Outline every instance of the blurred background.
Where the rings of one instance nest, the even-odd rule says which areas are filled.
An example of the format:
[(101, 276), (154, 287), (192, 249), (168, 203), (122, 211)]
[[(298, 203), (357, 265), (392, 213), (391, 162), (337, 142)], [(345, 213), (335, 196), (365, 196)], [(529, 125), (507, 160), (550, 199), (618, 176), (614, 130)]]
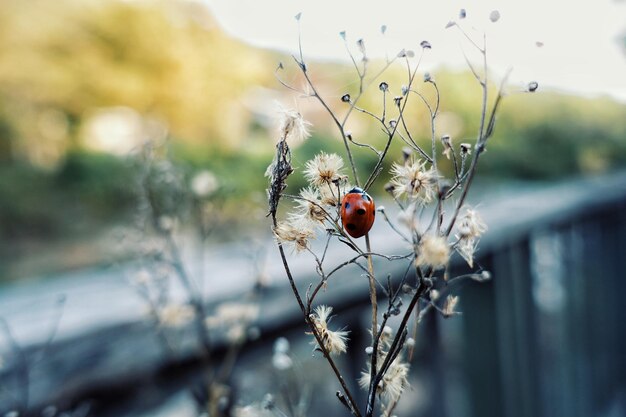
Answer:
[[(342, 146), (323, 107), (280, 86), (274, 73), (282, 61), (281, 79), (300, 87), (301, 79), (291, 57), (298, 49), (298, 25), (293, 16), (301, 10), (302, 43), (314, 82), (335, 111), (342, 112), (341, 96), (359, 87), (338, 31), (347, 30), (347, 47), (356, 53), (356, 40), (364, 36), (372, 68), (380, 68), (403, 47), (417, 52), (425, 38), (433, 44), (420, 65), (436, 79), (442, 98), (438, 133), (449, 133), (457, 143), (472, 142), (479, 125), (480, 87), (466, 68), (463, 53), (476, 60), (470, 45), (444, 25), (466, 7), (470, 35), (481, 34), (473, 26), (487, 29), (494, 88), (510, 65), (514, 70), (492, 140), (480, 166), (474, 203), (482, 202), (490, 229), (481, 246), (481, 266), (494, 272), (492, 283), (462, 288), (462, 317), (444, 321), (432, 315), (419, 342), (411, 384), (398, 415), (513, 416), (626, 416), (626, 335), (622, 302), (626, 223), (626, 11), (623, 0), (586, 5), (456, 4), (436, 6), (390, 2), (385, 9), (355, 2), (338, 5), (291, 2), (148, 0), (0, 0), (0, 318), (0, 412), (18, 415), (197, 415), (197, 405), (208, 402), (201, 349), (211, 345), (214, 368), (227, 367), (229, 398), (236, 405), (261, 403), (269, 391), (284, 408), (290, 395), (300, 399), (305, 411), (290, 410), (289, 416), (346, 411), (334, 402), (335, 383), (318, 358), (313, 358), (271, 243), (263, 172), (273, 157), (279, 107), (297, 109), (312, 125), (312, 137), (293, 149), (296, 170), (320, 150), (342, 154)], [(367, 326), (367, 292), (358, 297), (338, 287), (330, 298), (351, 328)], [(363, 108), (380, 109), (377, 83), (385, 80), (398, 95), (407, 70), (394, 64), (363, 98)], [(383, 144), (379, 129), (368, 118), (356, 114), (348, 127), (360, 142)], [(410, 124), (417, 141), (429, 142), (429, 118), (424, 108), (414, 107)], [(189, 327), (200, 313), (219, 328), (205, 345)], [(270, 365), (278, 336), (288, 337), (291, 366)], [(356, 352), (344, 360), (348, 372), (358, 376), (365, 356)], [(356, 151), (360, 172), (369, 172), (376, 162), (370, 153)], [(229, 320), (236, 320), (244, 337), (229, 336)], [(291, 191), (306, 185), (301, 173), (290, 179)], [(384, 175), (371, 191), (383, 201)], [(303, 392), (283, 394), (292, 377)], [(393, 144), (389, 162), (400, 158), (402, 143)], [(503, 17), (495, 24), (487, 18), (496, 5)], [(531, 80), (540, 83), (536, 94), (523, 93)], [(303, 274), (314, 275), (304, 262), (294, 258)], [(443, 172), (452, 173), (449, 162), (442, 159)], [(267, 382), (273, 374), (282, 386)]]

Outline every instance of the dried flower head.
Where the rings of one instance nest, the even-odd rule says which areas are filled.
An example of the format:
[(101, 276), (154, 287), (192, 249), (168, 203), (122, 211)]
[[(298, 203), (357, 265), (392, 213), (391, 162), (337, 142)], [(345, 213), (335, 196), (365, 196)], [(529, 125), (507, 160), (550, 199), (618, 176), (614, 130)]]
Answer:
[(291, 357), (289, 355), (290, 345), (287, 339), (283, 337), (279, 337), (274, 343), (274, 351), (272, 359), (272, 365), (278, 370), (286, 370), (291, 368), (293, 364)]
[(293, 362), (290, 356), (286, 354), (277, 352), (273, 354), (272, 359), (272, 364), (275, 369), (282, 371), (289, 369), (293, 366)]
[(500, 19), (501, 16), (499, 11), (498, 10), (494, 10), (490, 13), (489, 17), (490, 21), (495, 23), (496, 22)]
[(326, 211), (323, 209), (319, 191), (310, 187), (301, 190), (300, 195), (301, 199), (298, 202), (300, 214), (313, 223), (321, 223), (323, 224), (326, 219)]
[(280, 337), (275, 340), (273, 347), (273, 349), (275, 353), (279, 353), (288, 354), (290, 350), (290, 344), (288, 340), (284, 337)]
[(473, 267), (474, 254), (477, 247), (477, 243), (478, 243), (476, 239), (471, 237), (465, 237), (460, 239), (456, 246), (456, 250), (463, 258), (468, 264), (472, 269)]
[(192, 178), (190, 183), (190, 187), (192, 191), (196, 196), (200, 198), (207, 197), (214, 193), (219, 187), (219, 182), (216, 176), (211, 172), (207, 170), (204, 170), (199, 172)]
[(527, 88), (528, 92), (535, 92), (538, 88), (539, 86), (537, 82), (535, 81), (531, 81), (533, 82), (528, 83)]
[[(314, 312), (310, 315), (310, 319), (319, 335), (322, 343), (327, 352), (335, 355), (346, 352), (347, 348), (347, 341), (348, 331), (333, 331), (328, 328), (328, 323), (330, 320), (333, 307), (322, 305), (315, 308)], [(317, 346), (317, 340), (314, 339), (311, 343)]]
[(438, 178), (438, 174), (433, 168), (429, 169), (425, 169), (425, 162), (408, 161), (404, 164), (400, 164), (394, 163), (391, 172), (393, 176), (392, 181), (394, 188), (394, 195), (398, 198), (404, 195), (412, 199), (420, 199), (425, 203), (431, 202), (434, 198), (436, 194), (436, 189)]
[(455, 308), (458, 303), (460, 297), (456, 296), (448, 295), (446, 299), (442, 310), (442, 314), (447, 318), (451, 316), (456, 314), (460, 314), (459, 312), (455, 311)]
[(423, 40), (420, 44), (421, 47), (425, 49), (431, 49), (431, 44), (427, 40)]
[(418, 253), (415, 261), (418, 266), (427, 265), (431, 266), (435, 268), (445, 267), (448, 262), (450, 253), (448, 243), (444, 237), (431, 235), (424, 235), (422, 238), (418, 247)]
[(324, 206), (335, 207), (339, 205), (339, 201), (347, 192), (347, 191), (352, 188), (348, 186), (347, 179), (346, 177), (342, 177), (333, 183), (327, 184), (320, 186), (318, 190), (320, 194), (320, 203)]
[(259, 307), (257, 304), (236, 302), (226, 302), (219, 305), (216, 309), (214, 314), (206, 318), (205, 321), (206, 326), (211, 329), (229, 327), (235, 324), (240, 323), (248, 324), (256, 320), (259, 314)]
[(465, 212), (459, 220), (458, 229), (458, 236), (461, 238), (477, 238), (481, 236), (487, 229), (487, 227), (480, 215), (476, 210), (467, 208)]
[(388, 91), (389, 86), (388, 83), (383, 81), (379, 85), (379, 90), (384, 92)]
[(331, 184), (342, 179), (343, 175), (341, 171), (344, 165), (342, 158), (336, 154), (327, 154), (322, 152), (306, 163), (304, 174), (310, 184), (315, 186), (320, 187), (326, 184)]
[(300, 113), (294, 110), (280, 109), (279, 112), (280, 116), (279, 121), (279, 132), (281, 140), (287, 140), (291, 146), (301, 142), (310, 136), (309, 129), (311, 125), (309, 122), (305, 121)]
[(159, 320), (162, 325), (168, 327), (182, 327), (193, 319), (195, 315), (193, 307), (188, 304), (176, 304), (172, 303), (163, 307), (159, 313)]
[(305, 221), (304, 218), (293, 216), (287, 221), (279, 222), (277, 226), (274, 229), (274, 234), (278, 242), (282, 244), (287, 243), (293, 244), (296, 251), (299, 252), (308, 248), (309, 240), (315, 238), (315, 232), (310, 222)]
[[(396, 358), (391, 364), (380, 382), (376, 390), (378, 395), (384, 398), (388, 403), (396, 402), (400, 397), (405, 389), (409, 386), (408, 379), (409, 365), (398, 358)], [(368, 370), (362, 372), (359, 381), (359, 385), (364, 389), (369, 389), (371, 378), (371, 374)]]

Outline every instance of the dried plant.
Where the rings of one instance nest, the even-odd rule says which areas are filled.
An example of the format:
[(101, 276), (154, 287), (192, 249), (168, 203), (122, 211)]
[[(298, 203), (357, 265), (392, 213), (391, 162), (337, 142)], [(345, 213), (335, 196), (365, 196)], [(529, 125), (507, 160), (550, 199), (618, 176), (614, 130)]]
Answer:
[[(310, 185), (298, 195), (286, 194), (287, 179), (293, 172), (290, 147), (292, 136), (306, 137), (308, 125), (298, 112), (283, 112), (275, 158), (265, 174), (269, 177), (269, 214), (285, 272), (314, 344), (329, 364), (340, 386), (337, 397), (355, 417), (375, 415), (379, 400), (380, 415), (391, 416), (408, 383), (408, 375), (417, 326), (428, 311), (435, 310), (446, 318), (456, 315), (459, 296), (451, 293), (453, 282), (465, 279), (483, 281), (490, 278), (490, 273), (481, 270), (457, 277), (449, 277), (450, 258), (455, 251), (473, 268), (477, 243), (487, 228), (477, 211), (465, 203), (475, 176), (478, 164), (494, 131), (496, 119), (510, 71), (502, 78), (500, 86), (493, 93), (487, 63), (487, 39), (476, 40), (465, 31), (460, 21), (467, 13), (462, 9), (458, 21), (451, 21), (445, 28), (456, 28), (463, 40), (480, 55), (483, 66), (480, 71), (466, 58), (468, 66), (482, 90), (479, 115), (479, 127), (474, 142), (463, 141), (456, 146), (456, 139), (438, 133), (437, 123), (440, 112), (440, 89), (433, 76), (426, 71), (422, 76), (422, 87), (418, 86), (419, 65), (433, 46), (427, 41), (420, 42), (420, 53), (404, 50), (385, 62), (380, 71), (370, 75), (370, 62), (363, 39), (356, 41), (357, 56), (350, 51), (345, 32), (340, 33), (358, 78), (356, 92), (343, 94), (340, 99), (346, 110), (335, 111), (331, 99), (322, 95), (312, 76), (312, 69), (304, 59), (301, 39), (299, 35), (299, 53), (292, 57), (300, 73), (303, 88), (283, 80), (279, 73), (286, 67), (281, 63), (277, 69), (277, 79), (283, 86), (305, 98), (314, 99), (325, 110), (336, 129), (345, 151), (343, 156), (321, 153), (305, 164), (304, 174)], [(356, 265), (368, 276), (371, 307), (371, 344), (365, 348), (369, 358), (358, 384), (367, 391), (367, 404), (358, 404), (334, 357), (346, 352), (349, 329), (331, 329), (327, 322), (333, 307), (316, 304), (317, 297), (336, 273), (350, 265)], [(390, 174), (393, 180), (384, 187), (400, 210), (399, 224), (392, 223), (382, 205), (377, 211), (399, 240), (411, 248), (406, 254), (392, 255), (372, 251), (369, 232), (360, 243), (345, 230), (342, 218), (343, 202), (351, 186), (358, 187), (357, 192), (367, 192), (378, 180), (390, 155), (391, 144), (400, 140), (406, 147), (401, 161), (392, 163)], [(319, 281), (310, 283), (305, 293), (298, 288), (286, 252), (287, 246), (294, 246), (296, 253), (311, 253)], [(377, 124), (383, 136), (385, 146), (357, 142), (346, 126), (355, 113), (363, 114)], [(428, 145), (420, 144), (408, 124), (416, 106), (424, 106), (428, 114), (430, 139)], [(374, 257), (404, 263), (406, 272), (400, 280), (381, 280), (374, 264)], [(327, 256), (329, 245), (335, 240), (347, 245), (353, 253), (352, 257), (334, 266), (328, 266)], [(369, 173), (358, 173), (354, 151), (357, 147), (373, 152), (377, 161)], [(371, 84), (378, 85), (382, 112), (370, 111), (359, 104)], [(406, 85), (393, 86), (382, 77), (396, 63), (406, 67)], [(297, 208), (282, 220), (278, 220), (277, 211), (283, 197), (294, 201)], [(446, 179), (437, 163), (444, 158), (450, 161), (453, 169), (452, 178)], [(312, 249), (311, 240), (324, 234), (321, 254)], [(500, 13), (494, 10), (488, 18), (494, 23), (499, 19)], [(399, 322), (395, 329), (390, 328), (390, 319), (396, 315)], [(432, 219), (424, 222), (428, 207), (432, 207)], [(525, 91), (534, 92), (538, 84), (534, 82)], [(386, 299), (386, 307), (381, 304), (381, 295)]]
[[(255, 267), (257, 283), (237, 301), (225, 301), (210, 308), (210, 289), (203, 284), (209, 278), (206, 263), (207, 242), (215, 223), (212, 219), (214, 204), (212, 197), (219, 186), (219, 180), (208, 170), (197, 172), (189, 178), (170, 160), (166, 144), (152, 141), (143, 146), (137, 157), (140, 169), (138, 188), (140, 199), (135, 226), (135, 236), (141, 243), (131, 245), (140, 249), (137, 258), (139, 267), (131, 278), (132, 285), (145, 302), (148, 314), (155, 326), (156, 333), (170, 359), (183, 359), (188, 352), (198, 353), (203, 376), (193, 390), (199, 415), (230, 416), (236, 390), (232, 385), (231, 376), (241, 349), (246, 342), (260, 337), (257, 323), (259, 306), (258, 299), (263, 283), (263, 270), (259, 264), (260, 254), (250, 252), (251, 260)], [(183, 255), (180, 242), (192, 242), (199, 250), (199, 265), (192, 265), (191, 260)], [(222, 358), (212, 358), (215, 347), (225, 344), (227, 348)]]

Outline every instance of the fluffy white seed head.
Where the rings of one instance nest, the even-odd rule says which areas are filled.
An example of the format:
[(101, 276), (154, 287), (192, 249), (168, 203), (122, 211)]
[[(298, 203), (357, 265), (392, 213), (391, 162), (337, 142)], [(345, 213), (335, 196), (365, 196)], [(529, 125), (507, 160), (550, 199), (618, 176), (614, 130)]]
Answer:
[(422, 236), (418, 249), (418, 253), (416, 259), (416, 264), (419, 266), (429, 265), (435, 268), (445, 267), (448, 263), (450, 252), (448, 244), (444, 237), (431, 235)]
[[(321, 341), (324, 347), (330, 354), (336, 355), (347, 352), (347, 341), (348, 331), (333, 331), (328, 328), (328, 323), (331, 317), (332, 307), (322, 305), (317, 307), (316, 307), (310, 318), (320, 336)], [(317, 340), (315, 338), (311, 343), (318, 346)]]
[(437, 182), (439, 177), (437, 173), (433, 168), (425, 169), (425, 162), (412, 161), (410, 160), (403, 164), (394, 163), (391, 170), (393, 177), (391, 183), (393, 187), (393, 192), (396, 198), (406, 196), (411, 199), (419, 200), (424, 203), (432, 202), (436, 194)]
[(322, 152), (306, 163), (304, 174), (310, 184), (317, 187), (321, 187), (341, 180), (345, 176), (341, 173), (344, 166), (342, 158), (336, 154), (327, 154)]
[(320, 193), (315, 189), (309, 187), (301, 190), (300, 195), (301, 199), (298, 202), (299, 210), (300, 214), (313, 223), (321, 223), (323, 224), (326, 219), (326, 212), (322, 205), (323, 205), (320, 197)]
[(458, 227), (459, 237), (473, 238), (477, 238), (481, 236), (487, 229), (487, 227), (480, 215), (476, 210), (467, 208), (465, 212), (459, 220)]
[(276, 238), (279, 243), (292, 244), (297, 253), (307, 249), (309, 246), (309, 240), (315, 238), (315, 232), (311, 225), (312, 224), (302, 217), (293, 216), (287, 221), (279, 222), (273, 231)]
[(287, 140), (291, 147), (301, 142), (310, 136), (309, 129), (311, 124), (305, 121), (300, 113), (294, 110), (280, 109), (279, 112), (279, 133), (281, 140), (283, 139)]

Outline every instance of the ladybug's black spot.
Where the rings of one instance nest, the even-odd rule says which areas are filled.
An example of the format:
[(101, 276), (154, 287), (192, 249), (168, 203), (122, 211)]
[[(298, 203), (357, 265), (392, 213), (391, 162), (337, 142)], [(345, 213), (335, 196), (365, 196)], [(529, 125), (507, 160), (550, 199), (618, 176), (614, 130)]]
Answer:
[(346, 226), (347, 229), (350, 230), (354, 230), (356, 229), (356, 225), (351, 223), (348, 223)]
[(350, 205), (347, 201), (344, 206), (346, 210), (347, 209), (351, 206)]
[(366, 213), (365, 209), (360, 208), (356, 210), (357, 214), (362, 215)]

